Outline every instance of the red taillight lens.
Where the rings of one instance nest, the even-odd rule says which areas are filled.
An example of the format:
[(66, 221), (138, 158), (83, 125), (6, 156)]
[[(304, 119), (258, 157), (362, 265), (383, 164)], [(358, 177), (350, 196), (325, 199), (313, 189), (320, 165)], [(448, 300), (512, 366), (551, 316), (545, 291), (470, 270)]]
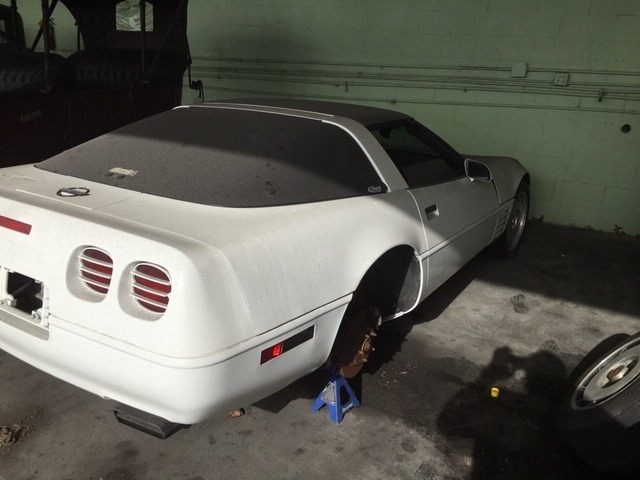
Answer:
[(157, 313), (164, 313), (167, 307), (171, 290), (171, 281), (168, 272), (163, 268), (156, 265), (145, 263), (140, 263), (135, 266), (132, 271), (132, 287), (131, 294), (138, 304), (149, 311)]
[(79, 260), (79, 277), (87, 288), (95, 292), (105, 295), (108, 291), (112, 276), (113, 268), (113, 262), (111, 257), (103, 250), (93, 247), (84, 248), (78, 256)]
[(10, 229), (23, 234), (29, 235), (32, 228), (31, 224), (27, 224), (11, 218), (0, 216), (0, 226), (6, 228)]

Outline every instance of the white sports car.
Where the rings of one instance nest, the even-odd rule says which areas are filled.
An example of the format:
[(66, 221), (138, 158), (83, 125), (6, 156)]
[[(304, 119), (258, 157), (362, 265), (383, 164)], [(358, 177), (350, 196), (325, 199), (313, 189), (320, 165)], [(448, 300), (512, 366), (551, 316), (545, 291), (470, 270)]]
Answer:
[(529, 173), (514, 159), (498, 157), (464, 157), (426, 128), (402, 113), (364, 106), (297, 100), (246, 100), (230, 103), (210, 103), (180, 107), (122, 128), (36, 164), (0, 169), (0, 348), (42, 370), (100, 396), (121, 402), (131, 424), (164, 420), (185, 426), (264, 398), (335, 358), (344, 377), (356, 376), (368, 358), (380, 321), (399, 317), (414, 308), (465, 263), (492, 242), (507, 255), (515, 251), (525, 225), (529, 203)]

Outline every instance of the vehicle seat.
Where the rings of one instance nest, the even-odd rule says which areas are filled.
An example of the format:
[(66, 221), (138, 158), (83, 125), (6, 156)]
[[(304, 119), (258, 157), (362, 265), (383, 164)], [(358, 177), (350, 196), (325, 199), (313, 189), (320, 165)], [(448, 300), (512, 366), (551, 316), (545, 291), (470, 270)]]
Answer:
[[(25, 51), (12, 51), (0, 50), (0, 93), (4, 93), (33, 90), (42, 92), (45, 88), (45, 69), (44, 58), (42, 54)], [(67, 91), (73, 88), (73, 73), (67, 59), (57, 54), (49, 54), (49, 81), (52, 91), (61, 92)]]
[[(83, 51), (77, 52), (70, 56), (69, 60), (75, 72), (75, 82), (77, 90), (99, 90), (142, 85), (141, 55), (139, 50), (111, 49), (103, 50)], [(156, 51), (147, 51), (145, 57), (145, 66), (147, 73), (147, 83), (152, 86), (169, 85), (181, 86), (182, 82), (182, 76), (187, 65), (187, 59), (176, 52), (162, 52), (152, 72), (150, 68), (156, 55)]]

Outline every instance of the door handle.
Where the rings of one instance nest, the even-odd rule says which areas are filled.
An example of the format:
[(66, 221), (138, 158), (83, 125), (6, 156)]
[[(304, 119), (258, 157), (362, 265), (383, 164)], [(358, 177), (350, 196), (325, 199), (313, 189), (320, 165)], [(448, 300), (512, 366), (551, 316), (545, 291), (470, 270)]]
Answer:
[(426, 220), (429, 221), (439, 216), (439, 212), (436, 204), (434, 204), (430, 206), (425, 208)]

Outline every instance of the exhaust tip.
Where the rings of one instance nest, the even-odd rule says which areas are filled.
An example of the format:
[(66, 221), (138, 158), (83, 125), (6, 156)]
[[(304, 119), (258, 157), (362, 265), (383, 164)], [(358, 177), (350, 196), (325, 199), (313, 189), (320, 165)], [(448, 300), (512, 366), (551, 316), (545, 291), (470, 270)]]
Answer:
[(163, 418), (134, 408), (127, 405), (120, 404), (114, 408), (114, 414), (117, 420), (121, 423), (161, 439), (166, 439), (183, 428), (187, 428), (191, 425), (185, 425), (171, 422)]

